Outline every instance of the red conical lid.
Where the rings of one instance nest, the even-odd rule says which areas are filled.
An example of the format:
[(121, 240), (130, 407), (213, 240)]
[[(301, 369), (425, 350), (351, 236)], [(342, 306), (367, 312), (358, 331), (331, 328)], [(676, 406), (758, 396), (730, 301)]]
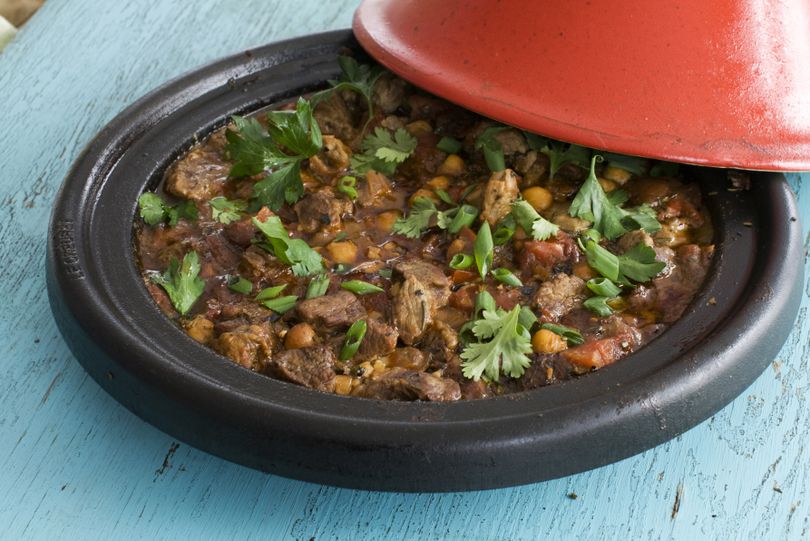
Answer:
[(419, 87), (499, 121), (557, 139), (615, 152), (695, 164), (765, 170), (810, 170), (810, 1), (804, 0), (696, 0), (654, 1), (568, 0), (552, 2), (532, 0), (365, 0), (355, 14), (354, 31), (362, 46), (382, 64)]

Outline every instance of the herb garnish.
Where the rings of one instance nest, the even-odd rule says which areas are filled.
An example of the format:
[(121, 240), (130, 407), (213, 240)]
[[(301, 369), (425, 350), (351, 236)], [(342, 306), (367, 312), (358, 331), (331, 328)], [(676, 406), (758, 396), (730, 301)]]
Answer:
[(549, 160), (549, 179), (553, 180), (558, 171), (567, 163), (571, 163), (582, 168), (587, 168), (591, 150), (588, 148), (573, 144), (569, 144), (549, 139), (544, 147), (539, 151), (548, 156)]
[(521, 323), (522, 308), (518, 305), (508, 312), (490, 306), (481, 312), (481, 318), (472, 323), (472, 333), (477, 342), (468, 343), (461, 354), (462, 362), (462, 372), (465, 377), (478, 381), (482, 377), (489, 381), (497, 381), (501, 372), (513, 378), (521, 377), (532, 360), (526, 355), (532, 352), (530, 331)]
[(236, 129), (226, 131), (226, 152), (234, 164), (230, 171), (230, 176), (237, 177), (257, 175), (269, 170), (265, 178), (253, 186), (253, 195), (259, 206), (266, 206), (275, 211), (279, 209), (285, 201), (291, 205), (303, 195), (304, 189), (300, 174), (302, 161), (316, 154), (322, 148), (322, 137), (320, 129), (312, 114), (311, 103), (300, 97), (294, 111), (272, 111), (267, 113), (268, 127), (266, 132), (255, 118), (232, 117)]
[(279, 314), (283, 314), (285, 313), (294, 307), (299, 297), (292, 295), (288, 296), (278, 297), (262, 302), (263, 306)]
[(253, 283), (250, 281), (238, 275), (228, 276), (226, 283), (229, 289), (238, 293), (245, 294), (245, 295), (250, 294), (253, 288)]
[(278, 286), (272, 286), (264, 289), (259, 292), (255, 298), (256, 301), (263, 301), (275, 298), (287, 287), (287, 284), (283, 284)]
[(138, 198), (139, 214), (147, 224), (152, 226), (166, 222), (171, 226), (175, 226), (181, 217), (192, 221), (198, 217), (198, 211), (196, 206), (193, 201), (184, 201), (174, 206), (168, 204), (158, 195), (152, 192), (145, 192)]
[(361, 295), (383, 292), (384, 289), (367, 282), (359, 280), (350, 280), (341, 283), (340, 286), (344, 289), (352, 292)]
[(247, 202), (240, 200), (229, 200), (221, 195), (210, 200), (209, 203), (212, 209), (212, 218), (226, 225), (239, 220), (241, 217), (241, 213), (247, 209)]
[(569, 345), (580, 345), (584, 343), (584, 338), (580, 332), (573, 328), (557, 324), (547, 323), (542, 323), (539, 328), (548, 330), (566, 339)]
[(297, 276), (303, 276), (317, 274), (323, 271), (322, 258), (320, 254), (314, 250), (302, 239), (290, 238), (287, 232), (278, 216), (270, 216), (264, 221), (260, 221), (257, 217), (252, 219), (253, 224), (262, 232), (268, 242), (261, 243), (260, 246), (272, 253), (284, 263), (291, 266), (293, 274)]
[(338, 62), (341, 69), (341, 74), (338, 80), (329, 80), (331, 88), (319, 92), (311, 98), (315, 105), (335, 92), (342, 90), (348, 90), (356, 92), (366, 100), (368, 115), (367, 124), (373, 116), (373, 91), (376, 83), (387, 70), (377, 65), (372, 66), (358, 63), (353, 57), (343, 55), (338, 57)]
[(167, 270), (161, 275), (156, 274), (151, 277), (152, 281), (160, 286), (165, 290), (177, 312), (184, 316), (203, 292), (205, 288), (205, 281), (199, 277), (200, 267), (199, 256), (194, 250), (184, 255), (182, 266), (176, 258), (172, 258)]
[(351, 166), (354, 171), (360, 174), (366, 174), (372, 169), (388, 176), (393, 175), (397, 166), (405, 161), (413, 152), (417, 145), (417, 140), (403, 128), (398, 128), (393, 135), (383, 127), (377, 127), (372, 134), (365, 137), (361, 144), (362, 153), (353, 155), (351, 159)]
[(481, 277), (485, 279), (492, 265), (494, 256), (494, 245), (489, 224), (488, 222), (483, 221), (475, 240), (473, 248), (475, 263)]
[(462, 148), (462, 143), (456, 139), (448, 136), (443, 136), (436, 146), (436, 148), (440, 150), (449, 154), (457, 154)]
[(619, 256), (612, 253), (598, 243), (599, 239), (598, 233), (589, 229), (578, 241), (586, 256), (589, 265), (603, 276), (616, 283), (632, 286), (631, 280), (640, 283), (647, 282), (663, 270), (666, 265), (664, 262), (657, 261), (655, 251), (641, 242), (624, 254)]
[(542, 241), (557, 235), (559, 230), (559, 226), (545, 219), (525, 200), (519, 200), (512, 204), (512, 215), (525, 232), (531, 235), (534, 240)]
[(365, 335), (367, 328), (366, 320), (358, 320), (350, 326), (346, 334), (345, 340), (338, 357), (340, 361), (345, 361), (351, 358), (356, 354)]
[(358, 195), (356, 187), (357, 179), (353, 176), (344, 176), (339, 179), (337, 184), (337, 188), (339, 192), (344, 193), (349, 199), (353, 201), (357, 199)]
[(409, 216), (398, 218), (393, 225), (392, 232), (399, 234), (412, 239), (418, 238), (429, 228), (431, 219), (437, 211), (436, 207), (432, 200), (424, 197), (419, 197), (414, 200)]
[(499, 133), (510, 128), (506, 126), (492, 126), (485, 129), (476, 140), (475, 147), (478, 150), (482, 150), (488, 167), (492, 172), (498, 172), (506, 169), (503, 145), (495, 136)]
[(310, 283), (308, 285), (306, 293), (306, 299), (310, 299), (322, 296), (326, 293), (330, 284), (329, 276), (325, 274), (321, 274), (311, 279)]

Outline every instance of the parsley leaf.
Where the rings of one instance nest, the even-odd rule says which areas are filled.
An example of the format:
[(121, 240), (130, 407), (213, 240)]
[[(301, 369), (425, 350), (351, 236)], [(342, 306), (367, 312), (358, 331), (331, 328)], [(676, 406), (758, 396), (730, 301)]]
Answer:
[(240, 200), (230, 200), (221, 196), (210, 199), (209, 203), (212, 209), (212, 218), (226, 225), (239, 220), (241, 217), (241, 213), (245, 211), (247, 207), (247, 202)]
[(360, 174), (364, 174), (374, 170), (389, 176), (394, 174), (397, 166), (402, 163), (413, 153), (417, 145), (417, 140), (403, 128), (398, 128), (393, 134), (384, 128), (378, 127), (362, 141), (361, 146), (362, 153), (351, 157), (351, 166), (354, 171)]
[(320, 254), (309, 246), (303, 239), (290, 238), (287, 232), (278, 216), (270, 216), (263, 222), (254, 217), (252, 222), (264, 235), (270, 244), (264, 243), (260, 246), (272, 253), (284, 263), (291, 266), (292, 272), (297, 276), (304, 276), (317, 274), (323, 272), (322, 258)]
[(367, 106), (369, 122), (373, 115), (373, 90), (376, 83), (381, 76), (386, 73), (385, 69), (377, 65), (372, 66), (358, 63), (355, 59), (349, 56), (339, 56), (338, 60), (341, 70), (341, 74), (338, 80), (330, 80), (329, 84), (333, 87), (319, 92), (312, 97), (312, 101), (316, 104), (332, 95), (335, 91), (348, 90), (356, 92), (365, 98)]
[(604, 152), (604, 157), (609, 166), (619, 168), (638, 176), (644, 175), (648, 169), (650, 164), (650, 160), (640, 157)]
[(267, 114), (268, 127), (266, 132), (254, 118), (232, 117), (236, 130), (227, 130), (226, 154), (234, 163), (229, 174), (234, 177), (257, 175), (269, 170), (266, 177), (254, 185), (254, 197), (260, 206), (266, 206), (275, 211), (286, 202), (292, 204), (302, 196), (304, 191), (300, 173), (301, 162), (317, 153), (322, 146), (322, 134), (312, 114), (311, 103), (299, 97), (295, 111), (272, 111)]
[(172, 258), (168, 268), (162, 275), (152, 275), (151, 280), (162, 287), (167, 293), (175, 309), (184, 317), (205, 289), (205, 282), (199, 277), (200, 267), (199, 256), (194, 250), (185, 255), (181, 266), (176, 258)]
[(639, 243), (623, 255), (618, 256), (620, 278), (624, 277), (641, 283), (646, 282), (654, 277), (663, 270), (666, 266), (665, 262), (657, 261), (655, 252), (652, 247), (647, 246), (642, 243)]
[(512, 204), (512, 214), (520, 226), (536, 240), (541, 241), (557, 235), (559, 230), (559, 226), (545, 219), (525, 200), (519, 200)]
[(392, 232), (400, 234), (408, 238), (419, 238), (429, 227), (431, 218), (437, 213), (436, 207), (432, 200), (423, 197), (419, 197), (414, 200), (412, 208), (408, 216), (397, 219), (393, 225)]
[(478, 381), (482, 376), (487, 380), (494, 381), (499, 379), (500, 372), (514, 378), (520, 377), (531, 363), (531, 359), (526, 355), (532, 351), (530, 333), (520, 322), (521, 308), (518, 304), (509, 312), (502, 310), (482, 310), (482, 318), (472, 324), (472, 333), (478, 342), (469, 343), (461, 353), (463, 376)]
[(552, 180), (559, 170), (567, 163), (571, 163), (582, 168), (587, 168), (591, 150), (585, 147), (573, 144), (568, 144), (561, 142), (552, 140), (548, 140), (546, 146), (539, 151), (549, 156), (549, 179)]

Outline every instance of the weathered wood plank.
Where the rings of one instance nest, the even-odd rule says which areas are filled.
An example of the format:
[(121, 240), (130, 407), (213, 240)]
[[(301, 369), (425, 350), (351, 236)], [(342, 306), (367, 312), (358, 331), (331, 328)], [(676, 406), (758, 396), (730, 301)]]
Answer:
[[(0, 109), (6, 128), (0, 137), (0, 273), (5, 309), (0, 312), (0, 484), (0, 524), (5, 538), (131, 538), (426, 539), (653, 539), (670, 538), (781, 539), (805, 536), (808, 526), (808, 453), (804, 444), (810, 434), (807, 401), (810, 369), (810, 283), (794, 333), (772, 366), (745, 393), (712, 419), (670, 443), (620, 463), (561, 480), (499, 491), (440, 495), (376, 494), (307, 484), (250, 471), (180, 444), (126, 412), (83, 373), (58, 335), (48, 309), (43, 277), (44, 242), (50, 204), (69, 166), (89, 139), (122, 108), (156, 85), (215, 58), (283, 37), (348, 26), (357, 0), (281, 2), (250, 0), (171, 2), (148, 0), (110, 3), (93, 0), (50, 1), (0, 56)], [(810, 217), (810, 176), (792, 176), (804, 216)]]

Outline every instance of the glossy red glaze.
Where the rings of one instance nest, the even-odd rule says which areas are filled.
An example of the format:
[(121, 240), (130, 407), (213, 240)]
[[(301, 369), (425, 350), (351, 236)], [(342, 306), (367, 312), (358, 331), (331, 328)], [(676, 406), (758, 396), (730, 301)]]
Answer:
[(677, 0), (672, 2), (591, 0), (541, 2), (534, 0), (365, 0), (355, 14), (354, 32), (365, 49), (382, 64), (417, 86), (499, 121), (568, 142), (621, 153), (703, 165), (768, 170), (810, 170), (810, 3), (806, 0)]

